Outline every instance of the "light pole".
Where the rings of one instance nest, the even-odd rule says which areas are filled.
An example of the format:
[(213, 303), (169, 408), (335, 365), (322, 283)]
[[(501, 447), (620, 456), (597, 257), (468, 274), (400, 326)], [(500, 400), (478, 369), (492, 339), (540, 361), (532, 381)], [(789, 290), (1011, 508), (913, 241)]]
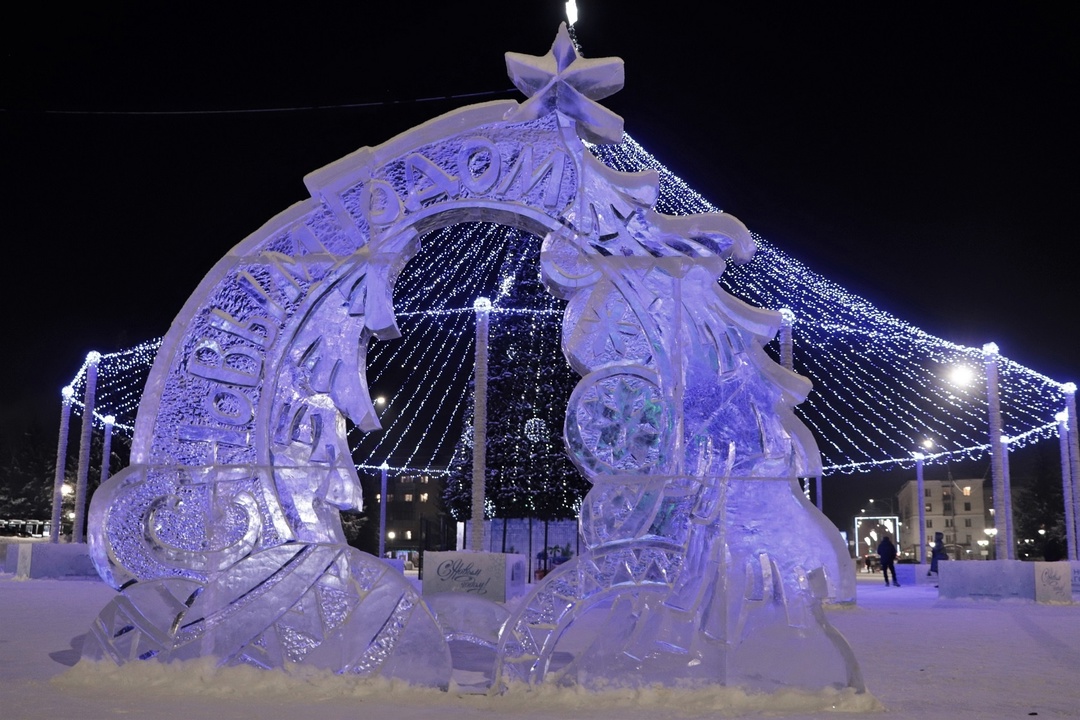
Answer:
[(486, 461), (486, 409), (488, 370), (487, 366), (489, 317), (492, 306), (489, 299), (481, 297), (473, 301), (476, 321), (476, 331), (474, 380), (474, 413), (473, 448), (471, 533), (469, 540), (469, 549), (477, 553), (483, 550)]
[[(991, 342), (983, 345), (982, 349), (986, 386), (988, 412), (989, 440), (993, 503), (996, 518), (1000, 518), (1004, 531), (993, 536), (996, 558), (1007, 559), (1012, 558), (1009, 540), (1011, 529), (1008, 498), (1011, 493), (1005, 467), (1007, 445), (1002, 440), (1002, 424), (998, 378), (999, 361), (998, 346)], [(971, 384), (973, 378), (973, 371), (970, 367), (962, 366), (953, 370), (953, 381), (960, 386)]]
[(1002, 427), (998, 381), (998, 346), (994, 343), (988, 343), (983, 346), (984, 364), (986, 374), (991, 462), (995, 516), (1002, 519), (1005, 533), (994, 533), (995, 557), (1010, 560), (1012, 556), (1008, 541), (1009, 521), (1007, 514), (1006, 496), (1009, 491), (1004, 473), (1003, 443), (1001, 443)]
[(1011, 488), (1009, 449), (1010, 438), (1002, 434), (999, 439), (1000, 447), (1002, 474), (1002, 483), (1005, 490), (1003, 501), (1004, 512), (1005, 512), (1003, 525), (1005, 534), (1005, 543), (1009, 549), (1008, 559), (1015, 559), (1016, 547), (1015, 538)]
[(380, 508), (379, 543), (379, 557), (384, 559), (385, 555), (386, 524), (387, 496), (387, 475), (389, 467), (387, 462), (384, 461), (380, 467), (381, 483)]
[(66, 461), (71, 405), (74, 395), (74, 389), (69, 386), (62, 389), (62, 413), (58, 444), (54, 482), (53, 504), (52, 511), (52, 522), (50, 530), (50, 542), (55, 544), (59, 542), (61, 534), (63, 491), (66, 468)]
[(78, 465), (72, 538), (73, 543), (85, 543), (85, 516), (87, 501), (89, 462), (96, 388), (97, 371), (101, 356), (97, 351), (91, 351), (86, 357), (86, 375)]
[[(918, 508), (919, 544), (918, 559), (920, 564), (926, 564), (926, 550), (927, 546), (925, 508), (925, 485), (923, 464), (924, 466), (925, 455), (921, 452), (915, 452), (914, 455), (916, 462), (916, 491), (917, 495), (916, 500)], [(929, 441), (927, 440), (924, 445)]]
[[(1072, 491), (1074, 521), (1080, 526), (1080, 485), (1080, 427), (1077, 422), (1076, 384), (1070, 382), (1062, 386), (1066, 396), (1066, 410), (1069, 420), (1068, 444), (1070, 457), (1069, 462), (1070, 468), (1069, 472)], [(1073, 560), (1080, 560), (1080, 549), (1070, 548)], [(1079, 541), (1080, 539), (1080, 532), (1076, 532)]]
[(1055, 417), (1058, 423), (1059, 446), (1061, 459), (1063, 486), (1064, 513), (1066, 528), (1066, 540), (1068, 551), (1068, 559), (1076, 561), (1080, 558), (1077, 553), (1076, 542), (1077, 537), (1076, 528), (1075, 498), (1074, 494), (1075, 480), (1072, 476), (1070, 461), (1069, 432), (1068, 422), (1069, 414), (1067, 410), (1058, 413)]
[(871, 498), (867, 501), (872, 505), (879, 500), (884, 501), (889, 503), (889, 507), (888, 512), (891, 514), (896, 514), (894, 502), (893, 498), (889, 497), (882, 498)]
[[(984, 531), (991, 541), (989, 544), (991, 548), (990, 553), (990, 559), (997, 559), (997, 547), (996, 538), (998, 534), (997, 527), (993, 528), (985, 528)], [(983, 540), (979, 542), (982, 544)]]

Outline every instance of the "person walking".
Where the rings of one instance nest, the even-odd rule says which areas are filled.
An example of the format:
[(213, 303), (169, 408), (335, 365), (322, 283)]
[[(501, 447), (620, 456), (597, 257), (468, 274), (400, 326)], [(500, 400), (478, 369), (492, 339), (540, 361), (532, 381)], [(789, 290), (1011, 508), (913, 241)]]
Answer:
[(892, 577), (892, 586), (901, 587), (897, 580), (894, 563), (898, 550), (888, 534), (885, 534), (877, 547), (877, 553), (880, 559), (880, 562), (886, 586), (890, 586), (889, 576), (891, 571)]
[(935, 532), (934, 541), (931, 548), (931, 563), (927, 575), (937, 577), (939, 572), (939, 561), (944, 560), (948, 560), (948, 556), (944, 542), (944, 534), (941, 532)]

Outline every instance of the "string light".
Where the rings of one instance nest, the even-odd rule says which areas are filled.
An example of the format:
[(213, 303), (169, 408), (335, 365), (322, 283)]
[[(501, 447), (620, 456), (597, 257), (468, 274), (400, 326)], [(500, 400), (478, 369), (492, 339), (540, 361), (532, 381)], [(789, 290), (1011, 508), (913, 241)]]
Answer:
[[(923, 454), (926, 463), (982, 458), (989, 452), (986, 390), (981, 368), (985, 352), (999, 353), (995, 344), (976, 349), (945, 341), (899, 319), (824, 278), (755, 233), (758, 251), (748, 264), (728, 267), (720, 281), (726, 291), (754, 306), (791, 312), (794, 371), (812, 380), (813, 392), (795, 411), (819, 440), (825, 474), (862, 472), (891, 466), (913, 467), (912, 449), (928, 436), (936, 438), (936, 451)], [(384, 432), (350, 435), (358, 469), (372, 471), (387, 459), (397, 471), (442, 473), (459, 442), (471, 391), (473, 298), (493, 297), (491, 312), (494, 323), (518, 273), (538, 272), (507, 259), (510, 234), (521, 231), (487, 223), (468, 223), (432, 231), (423, 237), (420, 252), (404, 269), (396, 284), (394, 302), (403, 339), (385, 342), (373, 340), (368, 355), (368, 379), (372, 392), (389, 396), (380, 410)], [(1002, 429), (1013, 449), (1055, 437), (1068, 386), (997, 355)], [(100, 357), (98, 371), (98, 408), (116, 419), (114, 432), (131, 434), (141, 392), (161, 339)], [(620, 145), (589, 147), (606, 164), (625, 173), (654, 168), (661, 178), (657, 211), (674, 215), (720, 211), (626, 135)], [(553, 297), (549, 306), (511, 311), (534, 314), (538, 323), (559, 324), (564, 304)], [(71, 383), (77, 412), (86, 369), (85, 363)], [(779, 363), (779, 345), (775, 339), (765, 348)], [(966, 383), (952, 373), (969, 372)], [(534, 423), (532, 434), (543, 434)]]

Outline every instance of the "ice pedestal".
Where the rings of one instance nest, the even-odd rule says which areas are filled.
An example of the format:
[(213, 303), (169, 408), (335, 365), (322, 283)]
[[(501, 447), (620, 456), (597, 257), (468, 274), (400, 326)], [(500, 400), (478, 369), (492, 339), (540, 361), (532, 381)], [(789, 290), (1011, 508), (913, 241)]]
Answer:
[(6, 571), (14, 574), (18, 579), (43, 578), (74, 578), (97, 577), (97, 572), (90, 558), (88, 546), (84, 543), (11, 542), (0, 546), (6, 549)]
[(951, 561), (939, 563), (939, 575), (937, 581), (940, 597), (997, 600), (1011, 599), (1053, 603), (1070, 603), (1080, 599), (1080, 562), (1059, 561), (1055, 562), (1032, 562), (1012, 560), (991, 560), (987, 561)]

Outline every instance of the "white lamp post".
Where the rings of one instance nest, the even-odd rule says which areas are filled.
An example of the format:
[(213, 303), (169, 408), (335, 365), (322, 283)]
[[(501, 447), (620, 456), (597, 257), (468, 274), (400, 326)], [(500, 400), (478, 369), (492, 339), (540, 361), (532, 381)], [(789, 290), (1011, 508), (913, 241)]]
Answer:
[(468, 549), (477, 552), (483, 550), (486, 460), (486, 419), (487, 365), (489, 316), (492, 307), (488, 298), (480, 297), (475, 300), (474, 305), (476, 320), (476, 343), (475, 347), (473, 457), (471, 530)]
[(100, 474), (100, 483), (104, 484), (110, 476), (111, 448), (112, 435), (115, 422), (115, 416), (108, 415), (103, 418), (104, 426), (104, 433), (102, 463)]
[(923, 465), (925, 457), (921, 452), (915, 452), (914, 455), (916, 462), (917, 499), (919, 534), (919, 563), (926, 563), (926, 549), (927, 545), (926, 532), (924, 480), (924, 476)]
[(985, 528), (984, 530), (985, 534), (989, 536), (993, 542), (994, 552), (994, 559), (997, 559), (997, 545), (996, 538), (998, 534), (997, 528), (995, 527), (993, 528)]
[(998, 381), (998, 346), (994, 343), (988, 343), (983, 346), (984, 364), (986, 375), (989, 423), (989, 433), (993, 490), (993, 502), (996, 518), (1001, 518), (1000, 522), (1005, 523), (1006, 533), (994, 533), (995, 555), (996, 559), (1012, 559), (1012, 554), (1008, 541), (1008, 520), (1006, 498), (1009, 489), (1006, 484), (1004, 472), (1003, 446), (1000, 440), (1002, 433), (1002, 427)]
[[(1070, 419), (1068, 436), (1070, 453), (1070, 473), (1071, 478), (1074, 522), (1079, 524), (1075, 533), (1080, 542), (1080, 488), (1077, 487), (1080, 482), (1080, 426), (1076, 420), (1077, 416), (1076, 387), (1075, 383), (1067, 383), (1062, 387), (1066, 394), (1067, 412)], [(1080, 560), (1080, 549), (1074, 545), (1069, 547), (1074, 560)]]
[(379, 557), (384, 559), (385, 555), (386, 522), (387, 498), (387, 475), (389, 467), (387, 462), (384, 461), (380, 467), (381, 486), (380, 505), (379, 547)]
[(87, 481), (89, 469), (89, 460), (96, 388), (97, 367), (101, 357), (100, 353), (93, 351), (87, 355), (86, 387), (84, 397), (79, 461), (77, 475), (72, 542), (79, 543), (85, 542), (85, 513), (87, 498)]
[(1070, 460), (1070, 454), (1068, 420), (1069, 416), (1068, 411), (1061, 411), (1055, 417), (1058, 423), (1059, 445), (1061, 460), (1066, 531), (1066, 540), (1068, 551), (1068, 559), (1075, 561), (1079, 559), (1076, 546), (1076, 519), (1074, 490), (1075, 492), (1075, 480), (1072, 476)]
[(68, 386), (62, 389), (62, 413), (59, 433), (54, 483), (53, 502), (50, 535), (50, 542), (55, 544), (59, 542), (62, 513), (64, 479), (66, 471), (66, 459), (70, 419), (71, 404), (74, 394), (74, 389)]
[(1008, 559), (1015, 559), (1015, 539), (1012, 502), (1009, 451), (1010, 438), (1003, 435), (1000, 438), (1000, 449), (1003, 485), (1005, 489), (1004, 500), (1004, 509), (1005, 513), (1003, 525), (1006, 537), (1005, 543), (1009, 550)]

